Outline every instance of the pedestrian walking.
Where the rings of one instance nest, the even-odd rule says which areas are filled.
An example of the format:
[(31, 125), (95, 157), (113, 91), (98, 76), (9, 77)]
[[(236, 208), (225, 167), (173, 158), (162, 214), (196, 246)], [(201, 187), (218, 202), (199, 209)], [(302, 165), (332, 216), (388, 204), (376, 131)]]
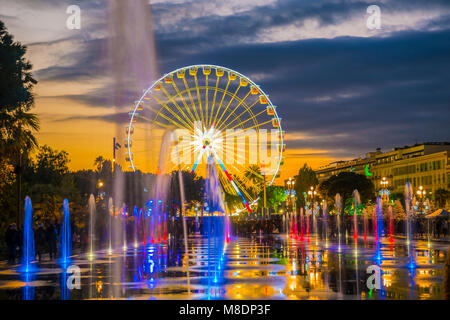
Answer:
[(16, 260), (17, 250), (17, 248), (19, 244), (19, 234), (17, 230), (17, 226), (14, 222), (13, 224), (9, 225), (5, 235), (5, 241), (7, 245), (8, 249), (8, 264), (15, 264)]
[(40, 263), (42, 259), (42, 255), (45, 251), (46, 237), (46, 235), (43, 223), (40, 223), (35, 233), (35, 242), (36, 254), (38, 258), (38, 260)]

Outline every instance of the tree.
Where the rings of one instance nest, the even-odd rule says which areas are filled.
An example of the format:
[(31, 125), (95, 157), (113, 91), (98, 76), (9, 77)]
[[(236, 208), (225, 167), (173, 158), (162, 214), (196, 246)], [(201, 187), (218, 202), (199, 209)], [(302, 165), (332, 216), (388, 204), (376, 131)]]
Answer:
[(13, 36), (8, 33), (4, 23), (0, 21), (0, 136), (0, 157), (14, 165), (14, 172), (16, 176), (17, 192), (17, 214), (16, 219), (18, 224), (20, 224), (20, 219), (22, 203), (22, 194), (21, 190), (22, 176), (24, 168), (24, 161), (26, 162), (30, 150), (38, 144), (33, 133), (39, 129), (38, 119), (35, 114), (29, 113), (34, 104), (34, 97), (32, 93), (32, 88), (37, 82), (32, 76), (31, 72), (32, 66), (25, 58), (26, 47), (19, 43), (13, 40)]
[(94, 161), (94, 165), (97, 169), (97, 171), (99, 174), (102, 170), (103, 164), (105, 160), (103, 157), (104, 156), (98, 156)]
[(314, 171), (314, 170), (305, 163), (303, 167), (299, 170), (298, 174), (295, 179), (295, 184), (294, 188), (297, 196), (297, 205), (299, 208), (306, 206), (306, 195), (311, 186), (315, 187), (318, 183), (318, 180)]
[(244, 178), (247, 183), (245, 184), (249, 185), (250, 184), (249, 188), (250, 188), (253, 198), (257, 198), (256, 197), (260, 191), (264, 186), (264, 178), (258, 165), (250, 165), (250, 166), (246, 168), (244, 174)]
[(35, 206), (35, 217), (42, 220), (57, 219), (61, 219), (61, 206), (64, 198), (75, 199), (78, 193), (75, 186), (73, 175), (69, 174), (68, 164), (69, 162), (68, 153), (64, 151), (59, 151), (52, 148), (47, 145), (45, 145), (38, 148), (38, 152), (35, 160), (30, 167), (31, 172), (27, 174), (27, 178), (24, 182), (24, 186), (31, 197)]
[(333, 199), (338, 192), (341, 195), (343, 203), (346, 203), (346, 199), (352, 198), (353, 191), (357, 189), (360, 195), (362, 203), (366, 202), (372, 199), (374, 194), (374, 187), (371, 181), (366, 177), (364, 175), (356, 174), (352, 172), (342, 172), (337, 175), (331, 177), (325, 181), (321, 183), (319, 187), (319, 191), (322, 195), (328, 199)]
[(440, 188), (441, 189), (437, 189), (434, 194), (435, 200), (439, 208), (444, 208), (448, 199), (450, 199), (450, 191)]
[[(270, 208), (275, 211), (276, 211), (281, 204), (285, 201), (286, 201), (286, 196), (284, 188), (281, 186), (275, 186), (273, 185), (266, 188), (266, 199), (268, 208)], [(260, 206), (263, 206), (264, 199), (263, 198), (263, 191), (262, 191), (259, 196), (259, 201), (258, 201)]]
[(39, 183), (44, 184), (52, 184), (57, 186), (61, 183), (64, 176), (69, 172), (68, 165), (70, 161), (68, 157), (68, 153), (65, 151), (60, 151), (53, 149), (47, 145), (39, 147), (34, 166), (35, 168), (35, 173), (34, 177)]

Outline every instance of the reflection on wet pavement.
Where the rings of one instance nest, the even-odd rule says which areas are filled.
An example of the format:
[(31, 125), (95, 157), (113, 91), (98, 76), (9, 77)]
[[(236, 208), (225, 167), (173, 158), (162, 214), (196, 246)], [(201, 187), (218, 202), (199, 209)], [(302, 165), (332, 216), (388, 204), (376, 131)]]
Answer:
[[(79, 267), (81, 288), (71, 290), (67, 287), (68, 279), (74, 275), (53, 262), (42, 262), (36, 272), (26, 274), (20, 273), (4, 264), (0, 265), (0, 299), (442, 299), (443, 266), (448, 248), (448, 243), (418, 241), (412, 246), (413, 265), (409, 265), (409, 252), (402, 239), (382, 242), (378, 250), (370, 239), (355, 244), (352, 238), (345, 239), (340, 247), (335, 243), (314, 238), (302, 242), (275, 235), (249, 238), (234, 238), (228, 243), (199, 236), (190, 237), (188, 245), (189, 255), (184, 255), (184, 244), (171, 241), (164, 245), (149, 245), (116, 252), (110, 255), (103, 251), (96, 252), (95, 258), (91, 260), (84, 256), (73, 256), (71, 264)], [(369, 277), (368, 268), (371, 264), (381, 267), (380, 282), (381, 288), (369, 290), (367, 283)]]

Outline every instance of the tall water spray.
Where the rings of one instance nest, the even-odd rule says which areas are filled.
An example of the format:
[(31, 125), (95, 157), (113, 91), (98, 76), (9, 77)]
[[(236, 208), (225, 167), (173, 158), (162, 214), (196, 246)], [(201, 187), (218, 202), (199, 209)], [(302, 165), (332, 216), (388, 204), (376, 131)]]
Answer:
[(91, 194), (88, 201), (89, 222), (89, 258), (91, 258), (94, 256), (94, 252), (95, 230), (95, 213), (96, 209), (95, 198), (93, 194)]
[(325, 245), (327, 248), (328, 244), (328, 212), (327, 203), (324, 199), (323, 204), (323, 209), (322, 207), (323, 213), (323, 224), (325, 239)]
[(137, 248), (138, 246), (138, 224), (139, 212), (137, 206), (134, 206), (133, 211), (133, 217), (134, 235), (134, 247)]
[(108, 242), (108, 253), (112, 253), (112, 221), (114, 214), (114, 209), (113, 200), (111, 196), (108, 201)]
[(155, 206), (152, 215), (151, 223), (150, 227), (151, 239), (152, 242), (156, 241), (160, 242), (166, 238), (165, 229), (166, 231), (166, 213), (167, 197), (169, 190), (171, 179), (169, 169), (169, 160), (171, 148), (174, 136), (172, 130), (169, 129), (164, 133), (161, 145), (158, 166), (158, 173), (155, 186), (154, 193)]
[(342, 251), (341, 250), (341, 218), (340, 218), (342, 207), (342, 202), (341, 197), (339, 193), (337, 193), (335, 197), (335, 203), (336, 215), (336, 219), (338, 238), (338, 252)]
[(383, 216), (382, 205), (382, 201), (380, 197), (377, 197), (375, 211), (374, 213), (375, 215), (374, 221), (376, 222), (374, 230), (375, 230), (376, 251), (376, 255), (377, 261), (381, 261), (381, 246), (380, 238), (382, 237), (383, 233)]
[(32, 229), (33, 223), (33, 210), (31, 200), (28, 196), (25, 199), (25, 211), (23, 237), (23, 254), (22, 258), (23, 270), (26, 272), (31, 271), (31, 264), (35, 259), (35, 245), (33, 227)]
[(72, 240), (70, 222), (70, 216), (69, 203), (68, 199), (63, 199), (63, 218), (60, 241), (61, 245), (61, 263), (66, 264), (69, 260), (72, 253)]
[(207, 160), (207, 166), (205, 184), (205, 194), (206, 200), (210, 213), (215, 214), (222, 216), (223, 221), (225, 228), (225, 235), (227, 242), (230, 238), (229, 229), (229, 220), (226, 214), (224, 196), (220, 185), (219, 178), (214, 159), (212, 156), (209, 156)]
[(357, 216), (358, 208), (361, 202), (360, 197), (360, 195), (357, 189), (356, 188), (353, 192), (354, 208), (354, 215), (353, 219), (354, 225), (354, 234), (353, 236), (356, 240), (358, 236), (358, 221)]
[(413, 232), (412, 228), (413, 208), (413, 195), (412, 186), (410, 182), (407, 182), (405, 185), (404, 197), (405, 201), (406, 223), (406, 244), (408, 249), (408, 253), (410, 260), (409, 264), (411, 268), (414, 264), (413, 259), (413, 254), (412, 250), (413, 246), (412, 234)]

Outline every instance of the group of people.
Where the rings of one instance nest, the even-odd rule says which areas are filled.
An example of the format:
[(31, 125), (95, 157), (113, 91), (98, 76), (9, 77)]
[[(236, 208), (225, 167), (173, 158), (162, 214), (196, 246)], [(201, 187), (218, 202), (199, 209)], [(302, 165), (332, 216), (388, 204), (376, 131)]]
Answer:
[[(48, 251), (50, 260), (53, 260), (57, 255), (58, 227), (54, 221), (50, 221), (46, 227), (41, 222), (34, 231), (35, 243), (35, 251), (37, 259), (40, 262), (44, 253)], [(23, 235), (23, 231), (17, 228), (16, 222), (9, 225), (5, 235), (5, 240), (8, 252), (8, 264), (14, 265), (22, 254)]]

